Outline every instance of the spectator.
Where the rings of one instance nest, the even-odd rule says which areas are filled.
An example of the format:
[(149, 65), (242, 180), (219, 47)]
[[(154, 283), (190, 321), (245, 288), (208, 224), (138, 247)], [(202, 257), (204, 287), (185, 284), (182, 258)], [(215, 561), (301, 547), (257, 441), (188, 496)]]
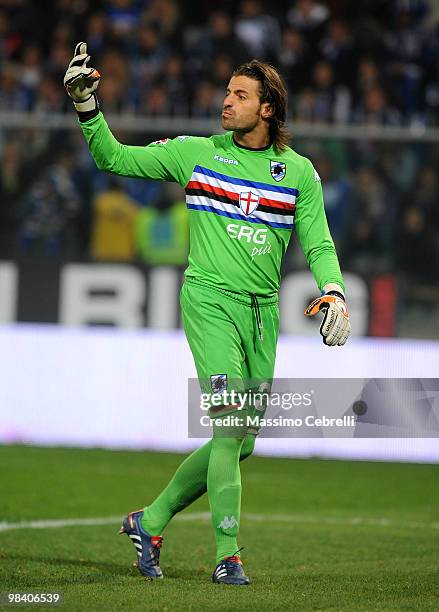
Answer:
[(381, 87), (381, 81), (380, 72), (377, 63), (370, 57), (362, 57), (359, 62), (356, 81), (353, 88), (353, 95), (354, 93), (356, 103), (359, 103), (371, 89)]
[(296, 121), (306, 123), (311, 123), (317, 120), (316, 97), (316, 92), (310, 87), (303, 89), (301, 93), (293, 97), (293, 104), (294, 108), (293, 115)]
[(221, 97), (223, 98), (225, 94), (227, 84), (228, 84), (231, 75), (236, 66), (232, 64), (230, 56), (222, 54), (215, 57), (213, 67), (213, 72), (212, 76), (214, 84), (217, 88), (217, 91), (221, 91)]
[(72, 23), (68, 21), (63, 21), (61, 20), (52, 31), (52, 45), (60, 44), (70, 46), (71, 49), (75, 43), (75, 29)]
[(103, 109), (109, 113), (119, 113), (123, 110), (126, 103), (125, 91), (116, 77), (110, 75), (104, 80), (103, 78), (100, 90), (100, 99)]
[(220, 10), (216, 10), (211, 13), (206, 27), (193, 29), (191, 35), (189, 30), (186, 40), (188, 63), (188, 69), (193, 77), (206, 79), (211, 78), (211, 74), (216, 57), (227, 55), (230, 63), (234, 68), (244, 61), (250, 58), (248, 51), (244, 44), (238, 38), (233, 29), (233, 23), (231, 17), (225, 12)]
[(183, 70), (183, 63), (181, 57), (177, 55), (172, 55), (166, 62), (164, 66), (163, 71), (159, 78), (159, 81), (169, 94), (170, 114), (174, 116), (188, 115), (188, 94), (185, 85), (185, 76)]
[(37, 98), (34, 108), (35, 113), (47, 114), (64, 112), (63, 111), (66, 105), (65, 93), (58, 83), (55, 79), (49, 76), (46, 76), (39, 85)]
[(136, 219), (139, 213), (139, 208), (133, 200), (125, 194), (117, 180), (113, 178), (106, 190), (97, 195), (93, 203), (94, 215), (92, 227), (90, 254), (93, 259), (104, 261), (133, 261), (135, 254), (134, 228)]
[(318, 44), (322, 37), (324, 32), (325, 25), (330, 16), (329, 9), (323, 4), (319, 3), (314, 0), (297, 0), (288, 12), (287, 17), (289, 24), (298, 30), (303, 35), (309, 49), (314, 52), (314, 59), (317, 59), (318, 53)]
[(436, 170), (431, 166), (426, 166), (421, 168), (413, 182), (414, 187), (406, 192), (406, 199), (402, 201), (402, 207), (406, 209), (412, 207), (418, 209), (424, 216), (426, 225), (434, 231), (439, 233), (439, 208), (437, 204), (437, 196), (439, 188), (439, 183)]
[(387, 71), (394, 94), (398, 100), (398, 105), (408, 121), (420, 107), (420, 85), (423, 77), (422, 60), (422, 51), (427, 38), (427, 32), (422, 21), (422, 13), (419, 2), (410, 4), (398, 2), (395, 8), (396, 12), (395, 24), (393, 28), (387, 31), (385, 38), (385, 45), (388, 56)]
[(73, 171), (74, 163), (72, 155), (64, 152), (32, 186), (26, 199), (24, 215), (21, 227), (21, 239), (25, 252), (47, 255), (71, 255), (77, 252), (76, 235), (73, 221), (79, 210), (80, 197), (76, 185), (73, 180)]
[(1, 66), (0, 79), (0, 110), (8, 112), (15, 111), (23, 111), (29, 109), (29, 97), (24, 88), (20, 83), (18, 79), (18, 69), (12, 63), (8, 63)]
[(320, 43), (320, 50), (323, 58), (331, 65), (334, 72), (337, 84), (342, 84), (348, 86), (353, 82), (356, 59), (356, 52), (353, 40), (346, 22), (339, 19), (333, 19), (329, 22), (327, 34), (322, 39)]
[(382, 179), (372, 168), (363, 165), (356, 173), (350, 209), (348, 215), (349, 230), (345, 235), (342, 261), (349, 262), (349, 267), (361, 273), (367, 273), (372, 269), (376, 272), (388, 271), (391, 266), (392, 254), (394, 242), (394, 213), (393, 200), (389, 191)]
[[(428, 125), (438, 125), (439, 115), (439, 56), (433, 65), (429, 67), (428, 75), (425, 80), (424, 91), (424, 95), (422, 105), (424, 111), (425, 123)], [(439, 41), (439, 35), (438, 37), (438, 43)]]
[(251, 56), (258, 59), (268, 61), (275, 61), (279, 53), (280, 49), (279, 43), (281, 38), (281, 34), (279, 25), (276, 19), (271, 15), (262, 13), (262, 6), (260, 0), (242, 0), (240, 7), (240, 13), (236, 21), (235, 31), (239, 39), (246, 47)]
[(119, 51), (113, 49), (104, 53), (101, 59), (102, 70), (105, 75), (99, 87), (99, 97), (103, 107), (108, 112), (113, 112), (118, 113), (124, 111), (131, 111), (135, 106), (135, 90), (128, 84), (131, 84), (129, 66), (125, 58)]
[(386, 94), (383, 88), (379, 86), (375, 86), (365, 92), (361, 101), (354, 113), (355, 120), (359, 123), (373, 125), (398, 125), (401, 121), (401, 114), (395, 107), (390, 105)]
[(351, 97), (348, 89), (342, 85), (335, 85), (334, 72), (330, 64), (326, 62), (320, 62), (315, 65), (313, 76), (313, 82), (316, 94), (316, 117), (318, 121), (327, 122), (346, 122), (350, 114)]
[(380, 147), (379, 158), (380, 170), (383, 177), (392, 190), (400, 196), (407, 193), (414, 185), (416, 175), (420, 160), (413, 147), (401, 146), (400, 143), (388, 142), (383, 142)]
[(236, 66), (251, 58), (245, 44), (236, 35), (233, 28), (232, 18), (223, 11), (214, 11), (209, 18), (209, 23), (210, 27), (208, 32), (206, 32), (206, 39), (204, 42), (204, 49), (206, 53), (211, 60), (217, 56), (226, 53), (230, 58), (232, 63)]
[(160, 34), (163, 38), (168, 40), (173, 38), (176, 35), (179, 23), (179, 9), (175, 1), (171, 0), (151, 0), (148, 4), (147, 9), (143, 12), (142, 17), (144, 22), (159, 30)]
[(0, 169), (0, 252), (2, 256), (10, 257), (16, 254), (16, 238), (18, 225), (21, 212), (20, 202), (27, 188), (27, 177), (22, 148), (17, 140), (11, 140), (4, 145)]
[(206, 81), (199, 84), (195, 91), (192, 106), (192, 116), (196, 118), (217, 118), (219, 114), (220, 110), (215, 88), (212, 82)]
[(342, 249), (342, 243), (349, 228), (347, 224), (349, 216), (348, 213), (348, 205), (351, 200), (351, 188), (347, 179), (336, 170), (330, 156), (322, 153), (319, 155), (315, 156), (313, 161), (321, 179), (323, 187), (325, 205), (325, 209), (331, 233), (337, 244), (337, 248)]
[(151, 117), (164, 117), (172, 115), (172, 104), (167, 90), (163, 85), (157, 84), (146, 91), (141, 101), (141, 113)]
[(86, 38), (88, 47), (88, 52), (95, 57), (103, 51), (107, 47), (110, 42), (109, 29), (109, 24), (104, 13), (100, 12), (96, 12), (91, 14), (86, 24), (87, 30)]
[(349, 116), (351, 103), (349, 90), (343, 86), (336, 86), (334, 82), (334, 76), (332, 68), (330, 64), (326, 62), (318, 62), (314, 69), (312, 83), (312, 87), (304, 90), (302, 94), (297, 97), (296, 110), (296, 119), (304, 121), (327, 123), (336, 122), (345, 122)]
[(26, 106), (28, 109), (32, 108), (37, 91), (42, 78), (41, 54), (39, 48), (34, 45), (30, 45), (23, 50), (19, 75), (20, 85), (27, 99)]
[(0, 10), (0, 57), (7, 60), (12, 59), (13, 57), (20, 47), (22, 43), (21, 37), (14, 29), (8, 14), (6, 10)]
[(437, 236), (433, 228), (428, 222), (426, 213), (421, 208), (414, 206), (409, 206), (403, 215), (398, 237), (398, 246), (397, 253), (398, 263), (402, 272), (406, 275), (412, 283), (417, 284), (432, 282), (436, 284), (439, 273)]
[(162, 265), (167, 264), (182, 265), (186, 264), (189, 245), (189, 231), (187, 211), (184, 199), (184, 193), (177, 184), (167, 184), (162, 192), (162, 197), (157, 201), (157, 206), (144, 208), (139, 214), (136, 221), (136, 244), (138, 256), (143, 262), (153, 265)]
[(298, 30), (288, 27), (283, 30), (281, 50), (278, 59), (280, 67), (285, 79), (290, 92), (294, 92), (306, 86), (310, 80), (310, 60), (308, 48), (303, 37)]
[(63, 79), (66, 65), (70, 62), (72, 55), (72, 46), (61, 42), (57, 42), (51, 47), (49, 59), (46, 65), (46, 72), (60, 83)]
[(152, 25), (142, 25), (137, 32), (137, 44), (132, 61), (133, 71), (133, 75), (138, 82), (141, 89), (145, 89), (155, 81), (163, 70), (166, 62), (171, 53), (169, 48), (160, 37), (159, 33)]
[(140, 16), (140, 3), (134, 0), (106, 0), (107, 8), (106, 13), (112, 34), (117, 39), (126, 39), (134, 33), (138, 25)]

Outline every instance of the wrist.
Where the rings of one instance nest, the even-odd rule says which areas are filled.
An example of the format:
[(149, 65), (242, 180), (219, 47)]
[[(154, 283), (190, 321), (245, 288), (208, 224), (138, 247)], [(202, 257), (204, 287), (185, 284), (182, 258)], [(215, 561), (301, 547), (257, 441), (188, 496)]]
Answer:
[(330, 294), (332, 295), (336, 295), (344, 300), (345, 300), (344, 290), (343, 289), (339, 284), (335, 283), (328, 283), (323, 287), (323, 291), (322, 295), (326, 295)]
[(93, 92), (90, 97), (83, 101), (74, 101), (74, 106), (78, 114), (79, 121), (82, 122), (86, 121), (96, 116), (99, 112), (99, 103), (96, 95)]
[(344, 301), (345, 301), (345, 297), (344, 296), (341, 292), (334, 290), (327, 292), (323, 295), (330, 295), (335, 296), (340, 298)]

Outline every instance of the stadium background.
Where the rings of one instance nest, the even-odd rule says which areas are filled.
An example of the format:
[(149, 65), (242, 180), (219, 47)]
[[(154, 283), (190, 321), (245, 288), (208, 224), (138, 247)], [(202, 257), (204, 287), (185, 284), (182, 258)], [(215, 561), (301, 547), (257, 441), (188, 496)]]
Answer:
[(249, 593), (218, 591), (209, 582), (213, 549), (206, 498), (197, 502), (167, 529), (162, 565), (168, 580), (147, 586), (130, 567), (128, 544), (114, 537), (121, 516), (157, 495), (182, 459), (182, 454), (204, 441), (187, 438), (187, 379), (196, 373), (180, 326), (178, 296), (188, 249), (188, 233), (183, 194), (177, 186), (108, 176), (94, 168), (61, 80), (77, 41), (87, 40), (94, 64), (103, 73), (98, 95), (109, 124), (121, 141), (138, 145), (181, 134), (210, 134), (220, 131), (218, 115), (226, 82), (234, 65), (254, 57), (272, 62), (286, 77), (290, 98), (288, 117), (295, 149), (311, 157), (323, 180), (327, 214), (346, 279), (354, 333), (342, 350), (322, 347), (317, 324), (301, 315), (316, 289), (293, 235), (286, 257), (280, 298), (282, 322), (276, 376), (290, 378), (439, 378), (439, 208), (437, 203), (439, 146), (439, 3), (435, 0), (280, 0), (270, 3), (254, 1), (105, 0), (101, 2), (0, 0), (0, 561), (0, 590), (63, 591), (66, 609), (237, 610), (437, 610), (438, 438), (359, 438), (259, 439), (257, 453), (242, 466), (244, 486), (242, 540), (246, 547), (246, 568), (254, 583)]
[[(178, 295), (187, 256), (189, 238), (183, 191), (176, 185), (115, 177), (98, 171), (89, 154), (69, 100), (60, 84), (76, 41), (86, 39), (94, 62), (103, 74), (98, 96), (110, 125), (121, 141), (140, 144), (180, 134), (211, 134), (220, 130), (218, 119), (224, 89), (233, 67), (254, 56), (271, 62), (283, 72), (289, 89), (288, 119), (295, 149), (311, 157), (323, 180), (326, 211), (346, 279), (353, 331), (348, 347), (331, 353), (331, 367), (313, 322), (300, 314), (316, 290), (294, 234), (285, 259), (281, 292), (281, 336), (276, 376), (436, 377), (439, 358), (439, 209), (437, 203), (439, 148), (439, 10), (436, 2), (410, 1), (317, 2), (310, 0), (276, 3), (272, 8), (255, 0), (232, 3), (114, 0), (89, 3), (71, 0), (33, 4), (24, 0), (0, 3), (0, 315), (2, 342), (2, 439), (6, 441), (160, 448), (183, 450), (196, 444), (185, 437), (186, 397), (174, 384), (163, 399), (167, 380), (183, 380), (196, 374), (180, 325)], [(137, 435), (120, 433), (120, 406), (131, 408), (143, 423)], [(58, 409), (60, 401), (77, 420), (67, 426)], [(288, 454), (316, 452), (310, 447), (300, 452), (298, 442), (282, 448)], [(424, 443), (422, 455), (394, 451), (398, 457), (433, 457)], [(91, 415), (95, 425), (84, 432), (81, 415)], [(163, 403), (160, 420), (147, 407)], [(389, 445), (371, 457), (385, 457), (392, 452)], [(311, 373), (307, 361), (295, 357), (301, 352), (315, 364)], [(266, 452), (282, 452), (279, 445), (266, 447)], [(173, 421), (172, 436), (165, 422)], [(117, 365), (117, 354), (126, 359)]]

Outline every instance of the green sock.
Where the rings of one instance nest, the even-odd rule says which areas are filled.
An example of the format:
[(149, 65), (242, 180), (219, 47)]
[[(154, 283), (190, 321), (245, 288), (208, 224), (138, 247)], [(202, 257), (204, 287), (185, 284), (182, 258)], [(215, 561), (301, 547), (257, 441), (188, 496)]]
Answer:
[[(142, 526), (150, 535), (161, 535), (165, 527), (174, 515), (188, 506), (207, 491), (207, 476), (212, 443), (212, 439), (188, 456), (179, 467), (168, 485), (150, 505), (144, 509), (142, 520)], [(253, 452), (255, 441), (255, 436), (247, 436), (242, 446), (240, 460), (244, 460)]]
[(237, 538), (240, 521), (241, 495), (241, 477), (239, 463), (240, 454), (243, 440), (238, 438), (214, 437), (212, 441), (207, 479), (207, 486), (217, 550), (217, 563), (227, 556), (231, 556), (238, 550)]
[(150, 535), (161, 535), (164, 529), (173, 516), (196, 500), (206, 490), (207, 470), (211, 447), (211, 440), (188, 456), (178, 468), (170, 482), (150, 506), (146, 507), (142, 518), (142, 526)]

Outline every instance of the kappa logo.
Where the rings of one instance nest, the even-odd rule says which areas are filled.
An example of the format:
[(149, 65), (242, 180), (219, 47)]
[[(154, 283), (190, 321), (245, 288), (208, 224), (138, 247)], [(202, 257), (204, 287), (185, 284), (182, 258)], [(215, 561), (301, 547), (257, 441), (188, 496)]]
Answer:
[(228, 516), (224, 516), (223, 520), (219, 523), (218, 528), (224, 530), (231, 529), (238, 526), (238, 522), (234, 516), (233, 515), (229, 518)]
[(286, 173), (286, 164), (283, 162), (281, 162), (270, 160), (270, 172), (273, 179), (278, 182), (282, 180), (285, 177)]
[(213, 159), (222, 163), (234, 165), (239, 165), (239, 163), (237, 160), (223, 157), (218, 155), (215, 155)]
[(251, 214), (255, 211), (259, 204), (259, 195), (254, 193), (251, 190), (246, 192), (240, 192), (239, 202), (241, 210), (247, 216)]

